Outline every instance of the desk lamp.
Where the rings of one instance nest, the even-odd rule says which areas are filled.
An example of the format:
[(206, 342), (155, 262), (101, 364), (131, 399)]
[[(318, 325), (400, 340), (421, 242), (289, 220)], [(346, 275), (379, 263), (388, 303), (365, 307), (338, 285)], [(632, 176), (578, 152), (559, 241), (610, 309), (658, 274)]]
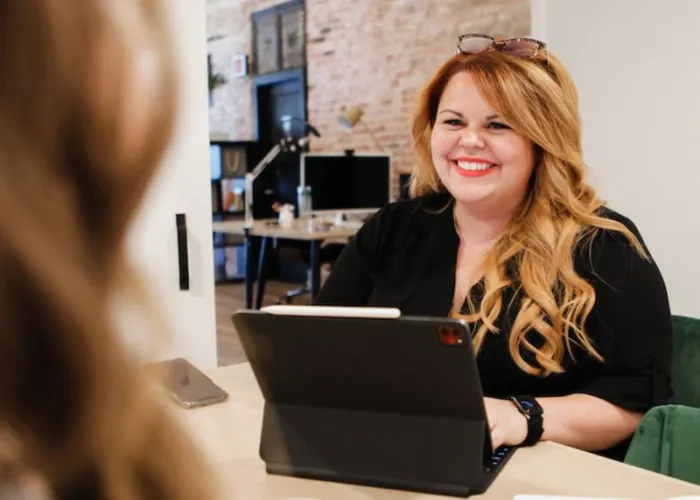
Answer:
[(338, 116), (338, 123), (345, 129), (349, 131), (353, 129), (358, 123), (362, 122), (362, 125), (369, 134), (373, 141), (380, 151), (383, 151), (383, 148), (372, 133), (370, 129), (362, 119), (365, 110), (358, 106), (354, 106), (349, 108), (342, 114)]
[[(245, 178), (245, 211), (244, 228), (246, 232), (252, 228), (254, 223), (253, 212), (253, 183), (264, 171), (271, 162), (282, 152), (296, 152), (308, 144), (310, 135), (321, 137), (317, 129), (307, 122), (298, 118), (287, 115), (283, 115), (281, 119), (284, 135), (260, 161), (251, 172), (246, 173)], [(292, 121), (301, 121), (305, 126), (305, 135), (300, 138), (295, 138), (291, 131)]]

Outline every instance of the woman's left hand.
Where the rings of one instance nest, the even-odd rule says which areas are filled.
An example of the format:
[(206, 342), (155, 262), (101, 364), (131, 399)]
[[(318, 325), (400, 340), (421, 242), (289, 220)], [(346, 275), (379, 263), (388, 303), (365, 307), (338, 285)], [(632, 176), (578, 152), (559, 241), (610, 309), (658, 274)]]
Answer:
[(527, 436), (528, 429), (526, 417), (518, 411), (514, 403), (509, 400), (505, 400), (486, 397), (484, 399), (487, 416), (489, 422), (492, 442), (494, 450), (503, 445), (518, 445), (522, 443)]

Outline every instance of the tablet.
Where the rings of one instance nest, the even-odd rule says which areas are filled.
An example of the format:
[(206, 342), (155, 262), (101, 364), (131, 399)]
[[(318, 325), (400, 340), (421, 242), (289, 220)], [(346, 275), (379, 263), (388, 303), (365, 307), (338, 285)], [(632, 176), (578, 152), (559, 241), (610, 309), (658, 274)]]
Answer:
[(462, 497), (485, 491), (512, 453), (512, 449), (502, 448), (493, 453), (478, 371), (471, 344), (471, 332), (467, 323), (457, 319), (402, 316), (396, 309), (292, 305), (240, 311), (233, 315), (233, 322), (265, 400), (260, 451), (269, 473), (361, 484)]

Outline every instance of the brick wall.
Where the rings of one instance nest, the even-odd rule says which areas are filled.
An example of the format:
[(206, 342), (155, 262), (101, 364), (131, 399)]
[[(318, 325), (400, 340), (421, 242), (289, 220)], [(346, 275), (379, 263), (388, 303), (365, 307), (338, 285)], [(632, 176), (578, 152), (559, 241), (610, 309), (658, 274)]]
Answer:
[[(344, 106), (362, 105), (366, 112), (363, 120), (386, 152), (391, 152), (394, 166), (403, 171), (410, 171), (412, 163), (409, 132), (411, 112), (416, 95), (437, 67), (453, 53), (458, 34), (465, 32), (482, 32), (513, 36), (530, 34), (530, 0), (363, 0), (306, 0), (307, 36), (308, 119), (321, 131), (322, 137), (313, 139), (311, 150), (317, 152), (337, 152), (347, 148), (362, 151), (377, 151), (377, 147), (361, 124), (349, 133), (337, 126), (337, 116)], [(210, 49), (215, 67), (226, 72), (227, 57), (237, 53), (251, 53), (251, 36), (250, 15), (253, 11), (275, 5), (279, 0), (208, 0), (208, 34), (228, 36), (223, 40), (210, 42)], [(210, 113), (212, 134), (235, 139), (249, 139), (253, 137), (250, 77), (232, 81), (215, 92), (215, 102)]]
[[(231, 61), (234, 56), (242, 54), (252, 55), (252, 25), (250, 21), (253, 12), (265, 9), (280, 3), (280, 0), (207, 0), (207, 35), (211, 40), (208, 45), (214, 71), (226, 76), (232, 73)], [(227, 77), (228, 83), (215, 89), (213, 93), (213, 104), (210, 108), (210, 126), (212, 138), (236, 140), (254, 140), (252, 93), (252, 76), (234, 79)]]

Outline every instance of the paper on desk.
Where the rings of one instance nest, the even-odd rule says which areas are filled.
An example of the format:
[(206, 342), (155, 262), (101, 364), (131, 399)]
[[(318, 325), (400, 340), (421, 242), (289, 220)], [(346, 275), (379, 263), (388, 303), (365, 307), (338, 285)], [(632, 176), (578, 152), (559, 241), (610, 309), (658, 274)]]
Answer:
[(600, 497), (590, 497), (568, 496), (551, 495), (531, 494), (526, 494), (524, 495), (516, 495), (512, 500), (637, 500), (635, 499), (626, 498), (624, 499), (620, 498)]
[[(627, 499), (603, 497), (586, 497), (570, 496), (548, 495), (539, 495), (523, 494), (521, 495), (516, 495), (512, 500), (637, 500), (628, 498)], [(700, 496), (678, 496), (676, 497), (670, 497), (665, 500), (700, 500)]]

